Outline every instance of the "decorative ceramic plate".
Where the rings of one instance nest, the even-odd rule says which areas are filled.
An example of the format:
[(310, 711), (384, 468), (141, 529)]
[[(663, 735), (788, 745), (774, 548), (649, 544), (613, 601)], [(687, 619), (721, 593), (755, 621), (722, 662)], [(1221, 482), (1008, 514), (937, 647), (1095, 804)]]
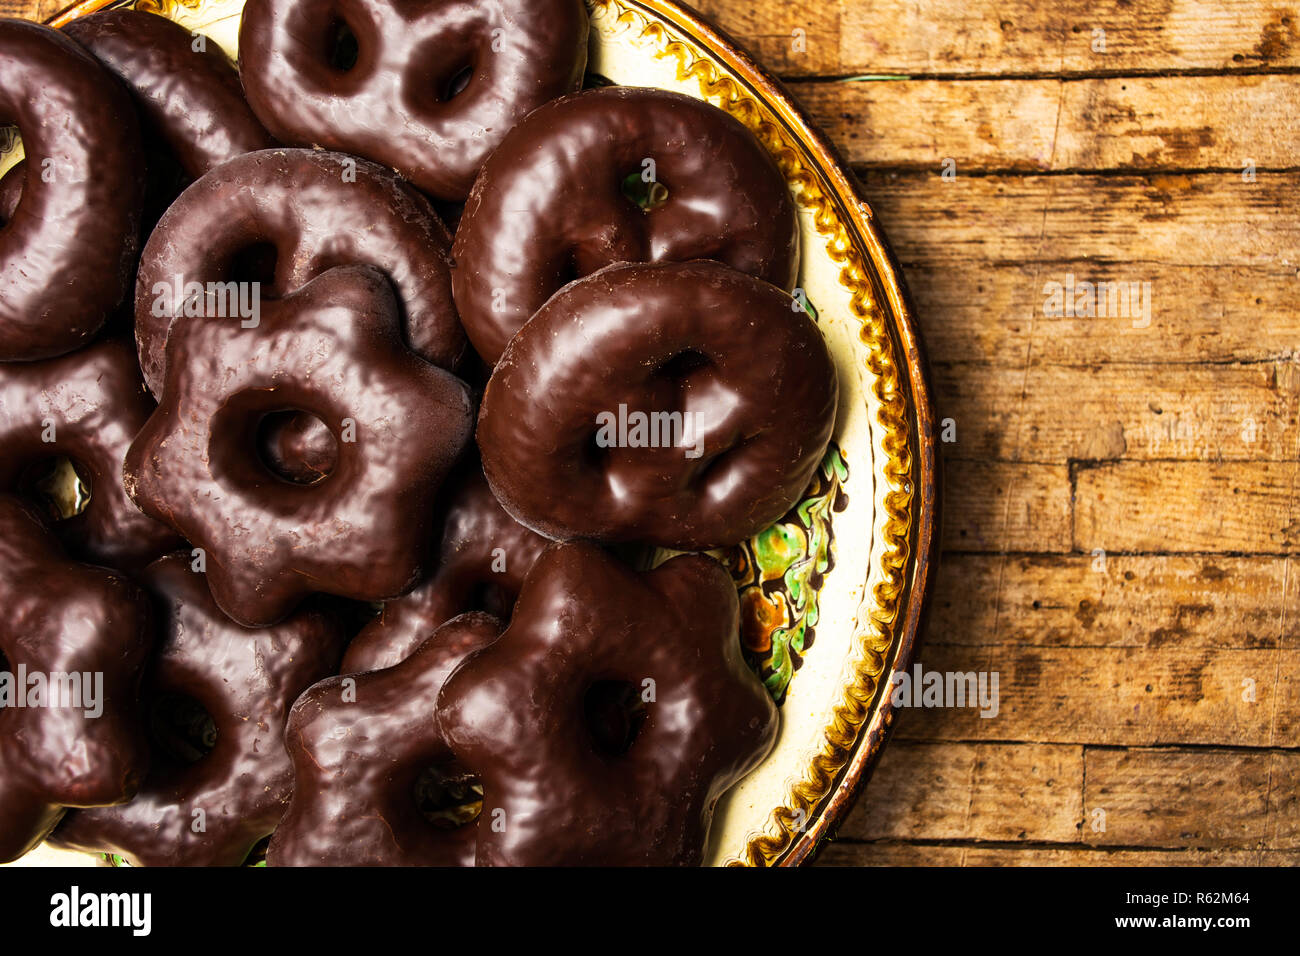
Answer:
[[(867, 203), (857, 197), (850, 175), (827, 140), (808, 121), (781, 86), (723, 34), (671, 0), (588, 0), (591, 11), (591, 82), (666, 88), (709, 101), (746, 124), (776, 159), (798, 205), (802, 247), (800, 288), (836, 359), (841, 394), (835, 438), (806, 497), (780, 522), (740, 547), (716, 554), (732, 571), (742, 600), (742, 636), (750, 661), (782, 708), (782, 726), (777, 746), (764, 763), (723, 798), (716, 817), (708, 858), (716, 864), (791, 865), (806, 862), (847, 809), (878, 755), (893, 717), (887, 690), (891, 673), (909, 666), (930, 571), (936, 521), (936, 474), (932, 413), (916, 331), (898, 270)], [(137, 6), (206, 33), (234, 58), (242, 0), (87, 0), (53, 19), (56, 26), (106, 6)], [(0, 173), (21, 156), (21, 145), (12, 138), (0, 143)], [(69, 862), (67, 855), (44, 848), (28, 858), (31, 863)]]

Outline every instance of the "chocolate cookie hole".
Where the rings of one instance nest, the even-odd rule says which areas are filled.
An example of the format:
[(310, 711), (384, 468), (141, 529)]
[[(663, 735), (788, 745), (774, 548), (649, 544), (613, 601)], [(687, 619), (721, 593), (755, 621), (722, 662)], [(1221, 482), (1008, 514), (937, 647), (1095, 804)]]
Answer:
[(266, 866), (267, 854), (271, 838), (268, 836), (258, 841), (250, 851), (248, 855), (241, 866), (248, 867), (253, 867)]
[(430, 823), (437, 828), (451, 830), (472, 822), (481, 814), (483, 795), (482, 784), (474, 774), (454, 760), (446, 760), (432, 765), (424, 770), (416, 780), (413, 795), (420, 813)]
[(31, 463), (20, 475), (18, 483), (19, 493), (28, 500), (36, 504), (54, 521), (67, 520), (84, 512), (91, 502), (92, 490), (89, 480), (79, 471), (71, 460), (63, 456), (56, 456)]
[(327, 478), (338, 464), (339, 449), (336, 437), (326, 424), (313, 414), (297, 409), (285, 409), (266, 413), (257, 424), (255, 441), (258, 457), (263, 466), (276, 477), (293, 484), (312, 485)]
[(647, 713), (639, 688), (630, 682), (618, 680), (595, 681), (588, 689), (583, 699), (584, 717), (594, 747), (599, 754), (609, 757), (621, 756), (631, 749), (644, 723)]
[(0, 229), (8, 225), (15, 215), (25, 187), (25, 162), (21, 162), (0, 177)]
[(208, 755), (217, 745), (218, 731), (214, 720), (204, 707), (191, 697), (175, 694), (164, 694), (156, 698), (149, 707), (148, 720), (149, 735), (156, 752), (175, 763), (186, 765), (196, 763)]
[(499, 583), (488, 581), (479, 581), (470, 590), (468, 611), (481, 611), (492, 615), (502, 620), (510, 620), (516, 596)]
[(609, 460), (610, 452), (609, 447), (601, 445), (598, 440), (599, 432), (592, 430), (581, 450), (583, 466), (595, 472), (603, 472)]
[(275, 277), (278, 255), (275, 245), (270, 242), (257, 242), (244, 247), (231, 256), (225, 276), (227, 281), (238, 282), (257, 282), (264, 286), (273, 286)]
[(331, 24), (327, 34), (326, 59), (331, 68), (340, 73), (347, 73), (355, 67), (359, 58), (359, 43), (355, 34), (345, 21), (336, 20)]
[(474, 68), (472, 64), (468, 64), (455, 72), (446, 82), (439, 97), (440, 102), (446, 102), (452, 100), (466, 89), (474, 74)]
[(555, 278), (556, 289), (561, 288), (583, 277), (587, 274), (578, 264), (576, 250), (572, 250), (560, 263)]
[(680, 381), (700, 369), (709, 367), (713, 364), (709, 357), (699, 351), (687, 349), (681, 352), (659, 365), (656, 370), (656, 374), (674, 381)]
[(625, 198), (646, 212), (651, 211), (667, 202), (669, 195), (668, 188), (658, 181), (645, 182), (640, 171), (626, 175), (621, 184), (621, 190)]

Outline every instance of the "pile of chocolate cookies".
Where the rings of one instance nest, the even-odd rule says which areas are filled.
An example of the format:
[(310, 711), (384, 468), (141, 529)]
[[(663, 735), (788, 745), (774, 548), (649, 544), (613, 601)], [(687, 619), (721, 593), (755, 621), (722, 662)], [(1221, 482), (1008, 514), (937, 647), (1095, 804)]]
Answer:
[[(786, 513), (808, 485), (832, 435), (838, 395), (835, 369), (821, 334), (791, 290), (798, 274), (797, 216), (780, 170), (744, 125), (708, 104), (669, 91), (596, 86), (585, 74), (589, 25), (583, 0), (248, 0), (234, 66), (212, 40), (153, 14), (114, 8), (57, 29), (0, 19), (0, 117), (18, 128), (26, 158), (0, 180), (0, 861), (13, 861), (45, 841), (142, 865), (360, 865), (691, 865), (703, 861), (716, 800), (767, 756), (778, 734), (778, 710), (741, 655), (737, 593), (725, 567), (703, 552), (747, 540)], [(655, 548), (687, 552), (648, 569)]]

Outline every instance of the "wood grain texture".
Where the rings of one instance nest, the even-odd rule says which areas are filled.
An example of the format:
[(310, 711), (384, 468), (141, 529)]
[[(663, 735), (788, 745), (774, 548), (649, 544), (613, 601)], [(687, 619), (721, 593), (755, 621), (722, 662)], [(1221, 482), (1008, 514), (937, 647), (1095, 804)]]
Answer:
[[(1291, 361), (1207, 366), (1199, 364), (1161, 364), (1142, 371), (1143, 389), (1129, 388), (1135, 372), (1130, 364), (1099, 363), (1080, 366), (1034, 363), (1028, 369), (983, 363), (931, 363), (939, 415), (952, 421), (943, 450), (948, 457), (1046, 462), (1176, 459), (1206, 461), (1291, 462), (1300, 434), (1296, 418), (1300, 371)], [(1062, 407), (1061, 395), (1072, 396), (1070, 407)]]
[[(875, 799), (860, 803), (841, 826), (837, 839), (866, 842), (893, 841), (1145, 847), (1158, 850), (1213, 850), (1242, 847), (1300, 850), (1300, 810), (1295, 791), (1300, 778), (1300, 753), (1282, 750), (1195, 749), (979, 743), (927, 743), (898, 740), (883, 756), (874, 776)], [(1249, 793), (1229, 806), (1222, 801), (1221, 792), (1245, 786)]]
[(1078, 550), (1102, 549), (1128, 551), (1293, 553), (1300, 549), (1300, 514), (1294, 509), (1299, 467), (1295, 461), (1206, 462), (1158, 461), (1146, 463), (1123, 462), (1084, 467), (1076, 475), (1074, 538)]
[(943, 80), (797, 82), (792, 91), (859, 168), (920, 168), (939, 172), (947, 159), (954, 174), (994, 171), (1190, 170), (1216, 168), (1240, 172), (1252, 163), (1256, 169), (1295, 168), (1300, 140), (1300, 116), (1294, 108), (1295, 82), (1292, 75), (1116, 77), (1024, 80), (982, 79), (959, 83)]
[[(1272, 268), (1300, 265), (1282, 252), (1300, 248), (1300, 218), (1295, 216), (1297, 176), (1290, 173), (1261, 173), (1250, 184), (1234, 173), (1156, 173), (1139, 175), (961, 176), (946, 183), (939, 172), (862, 170), (863, 189), (905, 267), (913, 262), (946, 265), (954, 271), (948, 282), (971, 288), (981, 281), (1005, 278), (993, 270), (1008, 264), (1040, 263), (1034, 282), (1017, 289), (1022, 315), (1042, 314), (1045, 281), (1094, 280), (1153, 282), (1148, 263), (1211, 268), (1224, 265)], [(1180, 288), (1154, 289), (1153, 312), (1169, 314), (1182, 308)], [(1154, 348), (1148, 335), (1135, 348)], [(971, 263), (983, 263), (982, 271), (970, 272)]]
[[(942, 262), (936, 254), (919, 259), (914, 255), (906, 270), (930, 354), (938, 361), (978, 361), (1023, 369), (1027, 361), (1052, 364), (1102, 363), (1136, 375), (1133, 366), (1226, 364), (1275, 361), (1294, 365), (1300, 353), (1300, 281), (1296, 264), (1281, 257), (1263, 265), (1179, 265), (1146, 260), (1136, 267), (1099, 266), (1081, 259), (1071, 272), (1067, 264), (1023, 264), (999, 262), (977, 256), (958, 263)], [(1106, 281), (1121, 276), (1151, 283), (1153, 309), (1149, 327), (1135, 328), (1132, 320), (1108, 316), (1045, 316), (1043, 286), (1049, 281), (1061, 281), (1067, 272), (1081, 279)]]
[(949, 554), (941, 565), (925, 646), (930, 649), (952, 644), (985, 647), (1054, 647), (1099, 648), (1176, 646), (1191, 650), (1300, 648), (1300, 619), (1287, 588), (1288, 558), (1274, 556), (1081, 554)]
[[(769, 67), (783, 76), (878, 74), (933, 75), (947, 77), (1091, 74), (1100, 72), (1233, 71), (1288, 68), (1300, 65), (1300, 23), (1291, 4), (1256, 0), (1153, 0), (1149, 2), (1071, 0), (1043, 3), (1032, 0), (968, 0), (959, 4), (930, 0), (752, 0), (696, 0), (694, 5), (756, 52)], [(1098, 44), (1095, 30), (1104, 30), (1104, 44)]]
[[(902, 709), (895, 736), (856, 808), (818, 858), (823, 865), (1300, 865), (1300, 373), (1300, 113), (1300, 18), (1295, 3), (1275, 0), (824, 0), (694, 0), (781, 76), (854, 165), (873, 210), (902, 262), (932, 365), (939, 419), (951, 419), (951, 440), (940, 445), (945, 468), (943, 554), (919, 661), (927, 670), (999, 673), (999, 714), (982, 719), (973, 708)], [(1138, 283), (1150, 312), (1050, 315), (1050, 285), (1090, 283)], [(0, 13), (45, 17), (63, 4), (0, 1)]]
[(818, 857), (819, 866), (964, 866), (979, 867), (995, 866), (1140, 867), (1183, 866), (1188, 867), (1243, 866), (1295, 867), (1300, 864), (1300, 850), (1132, 850), (1100, 846), (1084, 848), (1038, 847), (1025, 845), (951, 844), (881, 841), (877, 842), (831, 841), (822, 848)]
[(872, 780), (872, 800), (861, 802), (840, 827), (838, 838), (867, 840), (892, 839), (1076, 842), (1083, 814), (1084, 780), (1083, 747), (1073, 746), (1033, 746), (986, 743), (966, 744), (922, 743), (898, 740), (886, 750)]
[(961, 646), (936, 644), (923, 647), (918, 657), (924, 671), (997, 674), (999, 706), (995, 715), (985, 717), (973, 706), (913, 707), (898, 719), (896, 734), (899, 739), (920, 740), (1025, 742), (1047, 744), (1103, 744), (1122, 747), (1168, 745), (1266, 747), (1295, 747), (1300, 731), (1300, 650), (1184, 647), (1178, 644), (1130, 647)]
[(43, 22), (72, 4), (66, 0), (38, 0), (34, 2), (27, 0), (0, 0), (0, 16), (25, 18)]

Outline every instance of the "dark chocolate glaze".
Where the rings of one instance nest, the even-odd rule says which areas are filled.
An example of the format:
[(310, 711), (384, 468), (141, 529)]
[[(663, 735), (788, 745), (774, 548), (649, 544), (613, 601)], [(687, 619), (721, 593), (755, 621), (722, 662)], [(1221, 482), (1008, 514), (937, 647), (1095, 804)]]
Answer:
[[(477, 352), (493, 365), (514, 333), (564, 284), (615, 262), (674, 261), (711, 258), (790, 290), (798, 272), (798, 228), (794, 205), (780, 169), (744, 125), (716, 107), (684, 95), (661, 90), (613, 87), (584, 91), (539, 108), (507, 136), (485, 165), (467, 202), (453, 245), (453, 289), (462, 321)], [(654, 208), (643, 208), (623, 193), (624, 179), (648, 173), (644, 161), (653, 159), (655, 181), (667, 190), (667, 198)]]
[[(300, 149), (274, 149), (245, 154), (219, 166), (187, 188), (161, 219), (142, 253), (136, 291), (136, 330), (140, 359), (146, 382), (156, 396), (164, 375), (164, 342), (173, 316), (155, 290), (156, 284), (199, 283), (263, 279), (262, 301), (287, 296), (329, 268), (353, 264), (372, 265), (385, 272), (396, 288), (407, 339), (416, 353), (439, 367), (453, 368), (465, 351), (465, 340), (452, 303), (447, 252), (450, 239), (426, 200), (386, 168), (343, 154)], [(274, 275), (238, 275), (239, 255), (264, 244), (274, 247)]]
[(135, 585), (111, 571), (70, 562), (34, 512), (16, 498), (0, 495), (0, 650), (9, 673), (72, 674), (102, 674), (102, 714), (88, 717), (84, 706), (0, 707), (0, 864), (17, 859), (40, 843), (60, 821), (67, 807), (109, 806), (132, 798), (147, 767), (148, 751), (138, 713), (140, 679), (153, 636), (149, 598)]
[[(529, 571), (511, 623), (498, 641), (468, 658), (445, 682), (436, 710), (438, 724), (455, 757), (481, 779), (484, 793), (476, 859), (477, 865), (700, 865), (718, 797), (764, 759), (776, 740), (779, 712), (757, 678), (744, 664), (738, 636), (738, 599), (729, 575), (716, 561), (701, 555), (680, 555), (644, 575), (634, 572), (589, 542), (571, 542), (550, 546)], [(645, 707), (639, 728), (625, 752), (612, 754), (596, 746), (587, 693), (598, 682), (625, 681)]]
[(140, 377), (133, 347), (119, 339), (105, 339), (70, 354), (37, 362), (0, 364), (0, 490), (21, 493), (28, 470), (63, 455), (68, 458), (90, 490), (90, 499), (84, 510), (55, 524), (54, 530), (70, 553), (82, 560), (131, 570), (182, 544), (171, 528), (142, 513), (127, 496), (122, 479), (122, 465), (129, 445), (155, 408)]
[[(832, 435), (838, 395), (835, 367), (819, 330), (791, 297), (774, 286), (714, 262), (614, 265), (566, 287), (549, 300), (512, 340), (489, 381), (480, 410), (477, 437), (487, 480), (500, 502), (517, 521), (552, 538), (586, 537), (607, 542), (639, 541), (684, 551), (730, 546), (761, 531), (784, 514), (806, 489)], [(621, 404), (631, 413), (691, 413), (699, 429), (689, 451), (682, 447), (597, 447), (598, 415), (618, 413)]]
[(190, 177), (195, 179), (234, 156), (276, 145), (244, 100), (238, 73), (213, 39), (204, 37), (203, 50), (194, 50), (195, 37), (183, 26), (162, 16), (131, 9), (105, 10), (72, 20), (62, 30), (87, 49), (131, 90), (144, 121), (162, 137)]
[(414, 653), (396, 666), (351, 677), (332, 677), (307, 690), (293, 707), (286, 736), (295, 771), (295, 785), (289, 808), (268, 847), (269, 866), (473, 866), (477, 822), (444, 830), (424, 817), (416, 800), (417, 783), (425, 769), (450, 762), (451, 756), (435, 724), (433, 704), (445, 680), (467, 655), (493, 642), (501, 630), (497, 619), (475, 611), (455, 618), (436, 630)]
[[(407, 591), (420, 577), (439, 487), (467, 443), (474, 413), (467, 388), (451, 374), (419, 359), (402, 343), (397, 302), (387, 278), (370, 266), (345, 266), (327, 272), (284, 299), (264, 303), (257, 328), (242, 328), (237, 319), (180, 319), (172, 326), (167, 345), (167, 368), (161, 403), (128, 450), (124, 471), (127, 491), (142, 509), (172, 526), (205, 552), (208, 584), (221, 609), (245, 627), (267, 626), (283, 618), (309, 593), (319, 591), (364, 601), (387, 600)], [(329, 425), (339, 446), (339, 463), (326, 480), (310, 485), (294, 484), (272, 474), (258, 456), (256, 433), (263, 415), (288, 409), (308, 412)]]
[(127, 91), (78, 44), (56, 30), (29, 21), (0, 18), (0, 123), (16, 125), (22, 138), (28, 171), (17, 206), (0, 232), (0, 361), (31, 360), (62, 355), (88, 342), (127, 293), (136, 256), (144, 179), (138, 118)]
[[(239, 41), (240, 72), (248, 102), (267, 128), (283, 142), (337, 149), (363, 155), (393, 168), (425, 192), (443, 200), (464, 200), (481, 165), (509, 129), (535, 107), (580, 87), (587, 57), (588, 19), (583, 0), (427, 0), (406, 4), (395, 0), (249, 0), (243, 11)], [(339, 62), (334, 52), (341, 34), (355, 38), (355, 63)]]
[(163, 626), (143, 692), (146, 708), (163, 696), (177, 695), (195, 701), (205, 709), (216, 728), (215, 746), (193, 763), (184, 763), (155, 749), (151, 766), (135, 799), (123, 805), (70, 812), (49, 841), (66, 849), (120, 854), (133, 865), (236, 866), (244, 862), (255, 845), (272, 833), (287, 807), (293, 784), (293, 771), (282, 739), (290, 708), (304, 690), (335, 672), (345, 640), (339, 626), (321, 610), (303, 609), (272, 628), (250, 632), (234, 623), (214, 604), (202, 574), (192, 571), (190, 553), (182, 552), (159, 559), (145, 570), (141, 580), (160, 602)]
[(381, 612), (350, 643), (340, 672), (345, 674), (388, 668), (404, 659), (442, 624), (460, 614), (473, 610), (487, 611), (507, 622), (524, 577), (549, 540), (516, 523), (501, 507), (489, 489), (477, 462), (469, 462), (449, 494), (435, 573), (408, 594), (385, 604)]

